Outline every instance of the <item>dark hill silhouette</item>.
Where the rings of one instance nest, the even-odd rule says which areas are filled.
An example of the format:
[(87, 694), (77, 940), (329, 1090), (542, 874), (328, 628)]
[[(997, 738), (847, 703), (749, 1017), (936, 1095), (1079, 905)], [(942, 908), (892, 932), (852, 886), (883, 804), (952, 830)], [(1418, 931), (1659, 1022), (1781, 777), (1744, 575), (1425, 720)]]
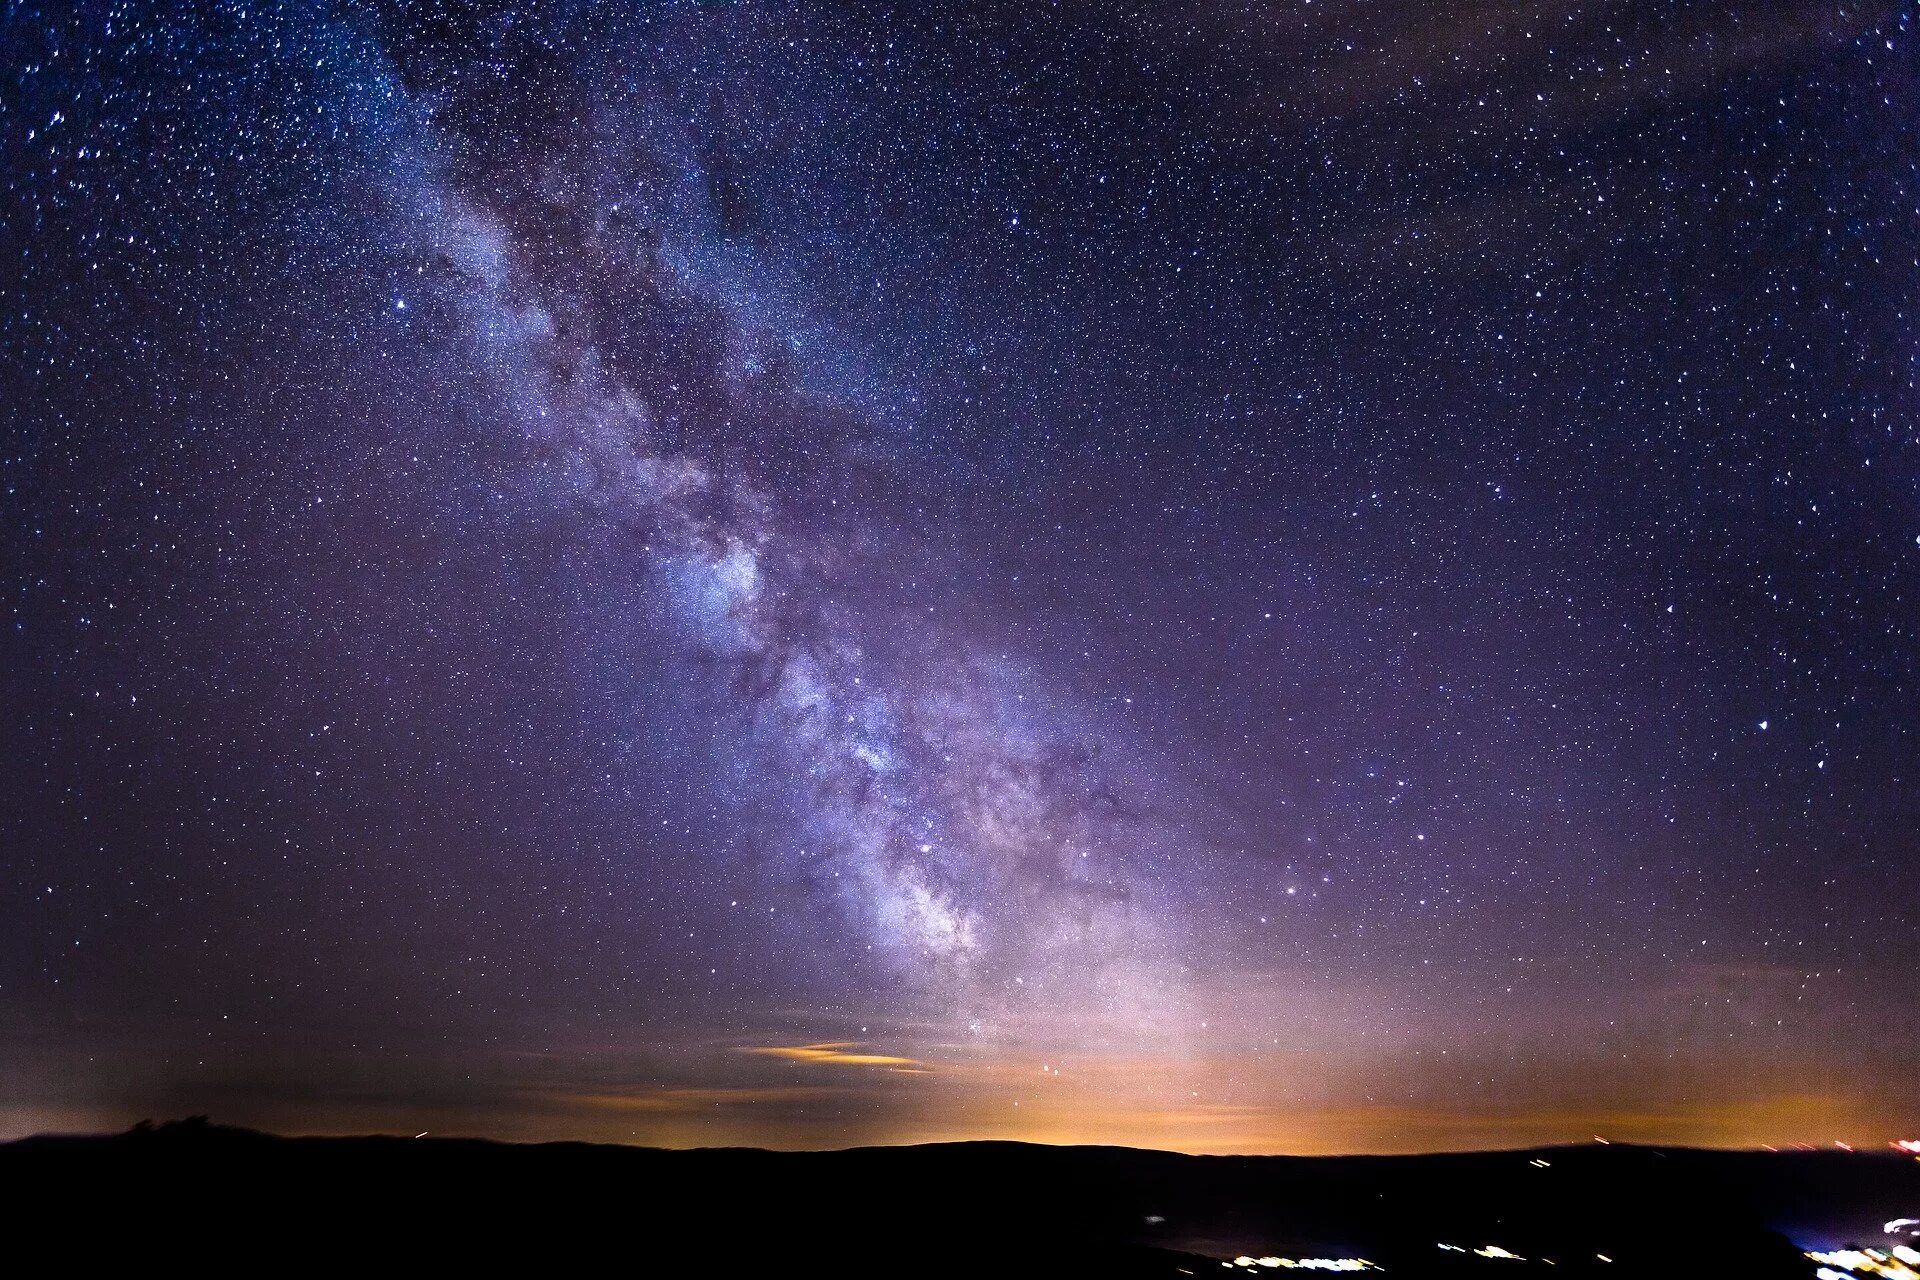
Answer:
[[(664, 1150), (570, 1143), (513, 1145), (466, 1139), (282, 1138), (195, 1120), (108, 1136), (46, 1136), (0, 1145), (0, 1191), (15, 1238), (64, 1243), (89, 1261), (173, 1259), (285, 1269), (470, 1265), (618, 1270), (645, 1275), (934, 1274), (1166, 1276), (1227, 1273), (1220, 1262), (1239, 1254), (1367, 1258), (1397, 1275), (1813, 1276), (1794, 1244), (1886, 1243), (1880, 1223), (1920, 1211), (1920, 1164), (1894, 1154), (1764, 1153), (1611, 1146), (1413, 1157), (1200, 1157), (1134, 1149), (973, 1143), (798, 1153), (743, 1149)], [(1495, 1245), (1527, 1261), (1475, 1256)]]

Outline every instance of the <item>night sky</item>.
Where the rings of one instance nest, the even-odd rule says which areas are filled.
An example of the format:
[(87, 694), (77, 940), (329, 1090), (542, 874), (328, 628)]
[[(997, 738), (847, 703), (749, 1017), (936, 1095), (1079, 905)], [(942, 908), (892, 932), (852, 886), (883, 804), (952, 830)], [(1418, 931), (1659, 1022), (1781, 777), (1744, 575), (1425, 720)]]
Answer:
[(1158, 4), (390, 3), (9, 0), (0, 44), (0, 1137), (197, 1113), (268, 1128), (809, 1147), (983, 1136), (1241, 1151), (1389, 1151), (1611, 1138), (1728, 1144), (1886, 1143), (1920, 1118), (1911, 1035), (1920, 1004), (1920, 30), (1904, 4), (1173, 1)]

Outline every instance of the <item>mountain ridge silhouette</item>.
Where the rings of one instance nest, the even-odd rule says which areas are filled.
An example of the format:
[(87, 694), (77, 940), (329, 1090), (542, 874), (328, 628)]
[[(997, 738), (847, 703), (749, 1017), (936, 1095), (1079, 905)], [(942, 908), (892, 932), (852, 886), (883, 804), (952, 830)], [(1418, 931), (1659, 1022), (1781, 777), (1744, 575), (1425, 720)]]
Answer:
[(270, 1258), (317, 1266), (364, 1262), (552, 1266), (623, 1254), (661, 1275), (731, 1267), (748, 1274), (919, 1275), (992, 1267), (994, 1274), (1188, 1275), (1246, 1259), (1364, 1259), (1395, 1275), (1686, 1275), (1696, 1266), (1724, 1275), (1813, 1277), (1801, 1248), (1884, 1243), (1882, 1223), (1920, 1211), (1920, 1163), (1894, 1153), (1736, 1151), (1613, 1144), (1429, 1155), (1201, 1156), (1146, 1149), (982, 1141), (798, 1152), (739, 1147), (671, 1149), (577, 1142), (509, 1143), (470, 1137), (285, 1137), (193, 1118), (103, 1135), (39, 1135), (0, 1145), (0, 1191), (18, 1224), (84, 1241), (95, 1256), (135, 1256), (192, 1225), (200, 1251), (235, 1260)]

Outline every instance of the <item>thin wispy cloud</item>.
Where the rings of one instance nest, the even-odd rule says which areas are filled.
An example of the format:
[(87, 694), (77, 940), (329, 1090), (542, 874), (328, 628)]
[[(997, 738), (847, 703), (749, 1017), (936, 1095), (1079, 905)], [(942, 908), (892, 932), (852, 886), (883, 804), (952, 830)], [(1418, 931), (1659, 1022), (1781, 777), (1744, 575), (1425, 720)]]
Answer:
[(741, 1052), (805, 1063), (848, 1066), (889, 1068), (906, 1073), (923, 1073), (931, 1070), (927, 1063), (911, 1057), (861, 1051), (863, 1046), (857, 1041), (830, 1041), (796, 1046), (751, 1046), (742, 1048)]
[(625, 1093), (567, 1094), (562, 1100), (572, 1104), (603, 1110), (660, 1113), (692, 1113), (718, 1107), (764, 1104), (800, 1104), (816, 1102), (835, 1096), (843, 1091), (830, 1087), (792, 1086), (788, 1087), (693, 1087), (667, 1088)]

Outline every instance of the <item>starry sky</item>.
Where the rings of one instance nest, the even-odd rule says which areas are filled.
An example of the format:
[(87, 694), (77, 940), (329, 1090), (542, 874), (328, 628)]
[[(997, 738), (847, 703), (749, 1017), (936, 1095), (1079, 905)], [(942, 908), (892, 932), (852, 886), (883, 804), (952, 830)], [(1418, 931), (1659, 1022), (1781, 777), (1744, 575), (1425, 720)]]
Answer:
[(1890, 3), (1289, 0), (963, 3), (9, 0), (0, 44), (0, 1137), (190, 1113), (295, 1132), (395, 1131), (795, 1148), (988, 1136), (1225, 1151), (1402, 1151), (1612, 1138), (1725, 1144), (1887, 1141), (1920, 1117), (1908, 1032), (1920, 1007), (1920, 430), (1920, 65), (1913, 9)]

